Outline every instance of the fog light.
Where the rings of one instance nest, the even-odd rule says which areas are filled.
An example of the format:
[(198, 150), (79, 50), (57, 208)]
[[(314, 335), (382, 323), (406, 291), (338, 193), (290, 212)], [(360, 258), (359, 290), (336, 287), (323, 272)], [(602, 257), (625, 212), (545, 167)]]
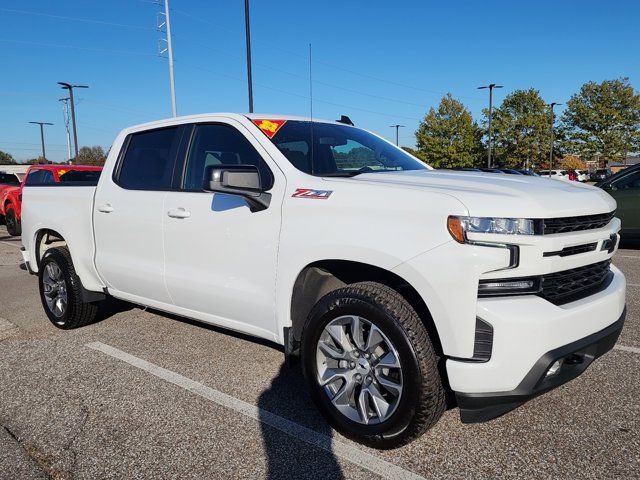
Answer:
[(556, 360), (547, 371), (545, 377), (549, 377), (556, 374), (558, 372), (562, 365), (562, 360)]
[(480, 280), (478, 287), (478, 296), (490, 296), (515, 294), (538, 293), (540, 284), (539, 278), (531, 277), (532, 278), (510, 279), (486, 280)]

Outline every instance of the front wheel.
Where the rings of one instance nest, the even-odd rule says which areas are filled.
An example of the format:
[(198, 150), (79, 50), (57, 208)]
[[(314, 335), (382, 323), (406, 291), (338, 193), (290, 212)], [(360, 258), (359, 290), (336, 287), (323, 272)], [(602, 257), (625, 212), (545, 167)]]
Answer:
[(361, 282), (341, 288), (329, 293), (318, 302), (310, 314), (303, 336), (303, 369), (314, 401), (323, 415), (334, 428), (350, 438), (375, 448), (394, 448), (405, 444), (418, 437), (438, 421), (445, 409), (445, 393), (437, 366), (437, 358), (425, 327), (413, 308), (399, 293), (384, 285), (372, 282)]
[(9, 205), (5, 211), (5, 220), (7, 231), (11, 236), (21, 236), (21, 222), (17, 219), (15, 211), (13, 206)]

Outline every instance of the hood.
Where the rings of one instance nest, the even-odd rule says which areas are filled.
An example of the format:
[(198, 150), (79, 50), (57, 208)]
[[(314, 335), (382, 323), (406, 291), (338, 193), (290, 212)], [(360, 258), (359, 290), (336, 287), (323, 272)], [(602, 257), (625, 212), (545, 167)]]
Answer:
[(570, 182), (533, 176), (441, 170), (417, 170), (411, 171), (368, 173), (355, 176), (353, 180), (360, 182), (382, 183), (388, 186), (393, 185), (400, 187), (427, 189), (452, 195), (465, 205), (472, 216), (487, 216), (517, 218), (548, 218), (586, 215), (612, 212), (616, 207), (616, 203), (610, 195), (598, 188), (576, 182)]

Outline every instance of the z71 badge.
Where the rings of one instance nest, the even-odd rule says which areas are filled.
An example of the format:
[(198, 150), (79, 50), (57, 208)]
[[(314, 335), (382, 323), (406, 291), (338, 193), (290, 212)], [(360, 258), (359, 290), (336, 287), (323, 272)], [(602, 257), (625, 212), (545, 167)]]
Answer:
[(299, 198), (322, 199), (328, 199), (330, 195), (334, 192), (330, 190), (318, 190), (303, 188), (299, 188), (293, 193), (292, 198)]

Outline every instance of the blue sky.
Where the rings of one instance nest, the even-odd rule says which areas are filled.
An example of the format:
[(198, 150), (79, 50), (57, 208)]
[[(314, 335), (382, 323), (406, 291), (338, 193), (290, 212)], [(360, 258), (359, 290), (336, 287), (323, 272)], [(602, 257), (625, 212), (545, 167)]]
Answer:
[[(506, 87), (495, 94), (497, 103), (512, 89), (535, 87), (547, 101), (565, 102), (585, 82), (628, 76), (636, 89), (640, 89), (640, 2), (630, 0), (604, 3), (593, 1), (402, 1), (326, 0), (322, 2), (255, 0), (251, 1), (255, 111), (309, 115), (308, 44), (312, 43), (314, 116), (333, 120), (346, 113), (359, 125), (393, 139), (392, 124), (402, 124), (400, 144), (411, 146), (418, 121), (448, 91), (465, 103), (477, 119), (487, 103), (487, 93), (475, 87), (494, 81)], [(0, 147), (21, 161), (39, 155), (39, 131), (30, 121), (48, 121), (56, 124), (46, 130), (47, 156), (57, 162), (66, 158), (66, 139), (57, 80), (90, 85), (90, 89), (76, 93), (79, 145), (101, 145), (107, 149), (120, 128), (171, 115), (167, 60), (157, 56), (156, 14), (161, 8), (151, 0), (67, 1), (33, 0), (4, 0), (0, 2), (0, 48), (2, 63), (0, 78)], [(243, 0), (171, 0), (178, 114), (188, 114), (212, 111), (247, 112)]]

